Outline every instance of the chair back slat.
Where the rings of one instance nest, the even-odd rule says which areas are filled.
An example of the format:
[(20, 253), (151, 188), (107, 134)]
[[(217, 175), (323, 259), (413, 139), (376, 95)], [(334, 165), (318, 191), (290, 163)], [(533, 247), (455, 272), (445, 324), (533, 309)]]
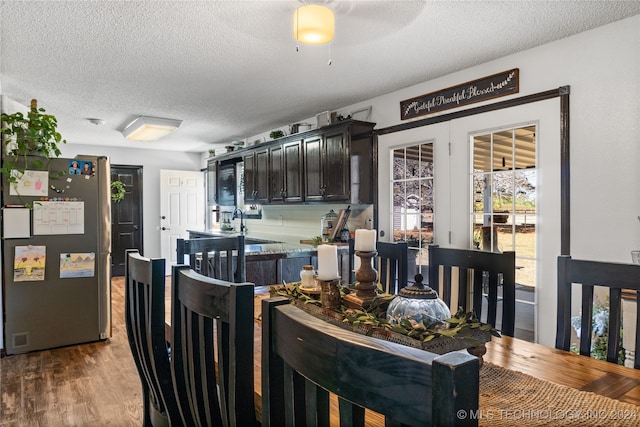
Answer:
[(306, 425), (329, 425), (328, 392), (338, 396), (340, 426), (364, 425), (365, 408), (384, 415), (386, 425), (422, 426), (427, 425), (477, 425), (477, 418), (463, 420), (459, 418), (459, 411), (477, 411), (479, 394), (479, 364), (477, 358), (466, 353), (454, 352), (441, 356), (418, 349), (360, 334), (328, 323), (289, 303), (287, 298), (279, 297), (262, 300), (262, 426), (304, 425), (293, 421), (306, 421)]
[[(636, 329), (634, 348), (637, 352), (639, 348), (640, 350), (640, 333), (637, 332), (640, 331), (640, 316), (636, 315)], [(636, 369), (640, 369), (640, 357), (634, 357), (634, 368)], [(636, 307), (640, 307), (640, 292), (636, 292)]]
[(254, 287), (253, 283), (236, 283), (210, 278), (193, 271), (187, 266), (174, 266), (172, 276), (172, 351), (171, 368), (174, 379), (174, 386), (183, 425), (194, 426), (251, 426), (256, 424), (254, 397), (253, 333)]
[[(581, 302), (580, 342), (579, 349), (581, 355), (591, 355), (593, 328), (592, 324), (595, 286), (609, 287), (608, 333), (606, 356), (607, 361), (618, 364), (619, 352), (622, 347), (620, 329), (622, 325), (622, 291), (628, 292), (633, 295), (636, 303), (640, 303), (640, 265), (599, 261), (575, 259), (567, 255), (560, 255), (558, 259), (558, 271), (556, 348), (569, 350), (571, 343), (572, 291), (572, 284), (579, 284), (582, 293)], [(636, 332), (634, 354), (640, 346), (640, 335)], [(635, 357), (634, 368), (640, 370), (640, 357)], [(640, 331), (640, 316), (636, 316), (636, 331)]]
[[(466, 249), (444, 248), (434, 245), (429, 245), (429, 286), (436, 290), (445, 303), (449, 306), (452, 312), (456, 312), (459, 307), (452, 307), (452, 290), (457, 288), (458, 298), (457, 305), (466, 310), (470, 309), (474, 311), (479, 318), (495, 327), (498, 319), (498, 306), (502, 305), (500, 330), (503, 335), (513, 336), (515, 331), (515, 252), (496, 253)], [(486, 316), (483, 317), (483, 294), (487, 294), (487, 305)], [(453, 283), (453, 268), (457, 268), (458, 278), (457, 283)], [(472, 294), (471, 307), (467, 306), (469, 294)], [(499, 288), (502, 288), (502, 298), (499, 297)]]
[(167, 344), (165, 340), (165, 260), (144, 258), (140, 255), (137, 249), (128, 249), (125, 255), (125, 321), (128, 340), (141, 381), (143, 394), (144, 426), (153, 426), (168, 425), (172, 422), (178, 422), (180, 418), (174, 393)]
[(178, 264), (185, 262), (185, 256), (189, 255), (188, 265), (195, 271), (206, 276), (222, 280), (231, 281), (237, 283), (244, 283), (246, 279), (245, 235), (239, 235), (232, 237), (221, 237), (186, 239), (177, 239), (177, 256)]

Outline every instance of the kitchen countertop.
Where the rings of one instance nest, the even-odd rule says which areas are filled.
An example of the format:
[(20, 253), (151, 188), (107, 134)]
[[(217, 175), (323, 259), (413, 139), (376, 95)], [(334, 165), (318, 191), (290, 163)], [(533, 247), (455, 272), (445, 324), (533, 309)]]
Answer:
[[(247, 257), (251, 257), (263, 255), (269, 255), (284, 258), (290, 258), (306, 256), (312, 256), (317, 254), (317, 248), (309, 244), (295, 243), (295, 240), (299, 242), (302, 238), (290, 236), (286, 237), (255, 233), (245, 234), (245, 253)], [(192, 230), (188, 230), (188, 232), (205, 236), (216, 237), (234, 237), (242, 234), (238, 232), (224, 232), (217, 230), (204, 231)], [(338, 247), (338, 250), (344, 249), (348, 250), (348, 247)], [(286, 240), (286, 242), (278, 241), (275, 239)]]

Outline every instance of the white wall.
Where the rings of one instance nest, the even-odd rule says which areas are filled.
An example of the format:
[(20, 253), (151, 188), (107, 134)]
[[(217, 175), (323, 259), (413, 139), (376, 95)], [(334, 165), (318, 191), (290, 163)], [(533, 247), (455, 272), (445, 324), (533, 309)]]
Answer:
[(200, 153), (188, 153), (177, 151), (166, 151), (127, 149), (76, 144), (67, 144), (61, 147), (62, 157), (72, 158), (78, 154), (108, 156), (112, 165), (143, 165), (143, 241), (145, 257), (161, 257), (160, 247), (161, 243), (159, 230), (160, 222), (160, 169), (195, 171), (201, 170), (200, 163)]
[(640, 181), (640, 100), (640, 15), (627, 19), (549, 44), (455, 73), (450, 75), (338, 110), (338, 114), (346, 114), (360, 106), (373, 105), (371, 121), (377, 122), (377, 129), (401, 123), (399, 116), (399, 102), (403, 100), (512, 68), (520, 68), (520, 91), (517, 97), (569, 85), (571, 89), (570, 104), (571, 178), (571, 255), (600, 260), (631, 262), (630, 250), (640, 248), (640, 191), (638, 185)]
[[(374, 99), (360, 105), (373, 105), (372, 120), (381, 128), (401, 123), (399, 116), (399, 101), (513, 68), (520, 68), (520, 96), (531, 94), (569, 85), (571, 90), (570, 100), (571, 182), (571, 256), (606, 261), (631, 262), (630, 250), (640, 248), (640, 224), (637, 217), (640, 213), (640, 138), (638, 134), (640, 118), (640, 15), (540, 47), (506, 57)], [(540, 342), (553, 347), (555, 338), (555, 312), (556, 302), (555, 287), (546, 286), (546, 291), (539, 299), (539, 313), (537, 321)], [(538, 254), (544, 260), (539, 271), (538, 283), (556, 283), (556, 258), (560, 251), (551, 250), (552, 254)], [(541, 162), (538, 166), (541, 175), (557, 173), (558, 165)], [(467, 168), (468, 156), (461, 156), (451, 167)], [(355, 109), (357, 105), (337, 111), (343, 115)], [(540, 224), (540, 240), (546, 241), (544, 234), (544, 224)], [(549, 206), (549, 201), (541, 194), (540, 205)], [(555, 228), (550, 231), (556, 238), (559, 230)], [(549, 147), (540, 147), (541, 152)], [(557, 216), (561, 209), (557, 206)]]

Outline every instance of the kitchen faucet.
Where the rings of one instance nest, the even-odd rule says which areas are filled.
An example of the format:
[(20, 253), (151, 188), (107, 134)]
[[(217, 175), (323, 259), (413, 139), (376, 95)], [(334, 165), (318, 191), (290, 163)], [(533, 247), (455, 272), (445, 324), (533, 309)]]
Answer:
[(239, 214), (240, 220), (240, 232), (243, 233), (247, 231), (247, 230), (244, 224), (244, 212), (240, 209), (236, 207), (233, 213), (232, 219), (237, 219)]

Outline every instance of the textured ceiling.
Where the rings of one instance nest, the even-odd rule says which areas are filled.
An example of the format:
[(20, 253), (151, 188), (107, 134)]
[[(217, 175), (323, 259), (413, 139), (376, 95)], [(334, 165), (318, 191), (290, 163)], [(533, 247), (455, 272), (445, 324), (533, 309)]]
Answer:
[[(297, 47), (292, 35), (292, 15), (299, 1), (0, 1), (0, 87), (3, 94), (25, 106), (36, 97), (40, 106), (58, 117), (60, 129), (69, 143), (190, 151), (203, 151), (311, 117), (322, 111), (338, 109), (365, 100), (640, 13), (639, 1), (324, 1), (336, 11), (336, 35), (331, 45)], [(181, 128), (157, 142), (133, 142), (125, 140), (119, 130), (139, 114), (185, 120)], [(85, 118), (105, 119), (105, 125), (95, 126)]]

